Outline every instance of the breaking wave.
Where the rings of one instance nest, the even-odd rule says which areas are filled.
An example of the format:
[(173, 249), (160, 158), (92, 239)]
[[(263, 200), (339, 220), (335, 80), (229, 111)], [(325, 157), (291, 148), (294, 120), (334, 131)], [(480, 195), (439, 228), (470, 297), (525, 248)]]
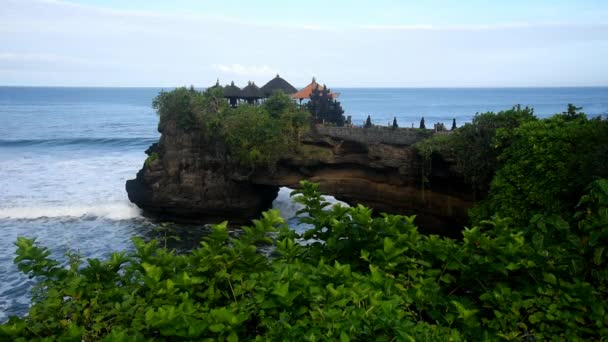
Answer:
[(59, 217), (92, 218), (102, 218), (112, 220), (127, 220), (140, 217), (140, 210), (134, 205), (127, 203), (107, 203), (109, 204), (92, 205), (88, 206), (70, 205), (52, 207), (54, 206), (11, 207), (13, 208), (0, 208), (0, 219), (33, 219)]
[(0, 140), (0, 147), (17, 147), (40, 146), (71, 146), (75, 145), (82, 146), (101, 146), (108, 147), (131, 146), (147, 146), (158, 141), (154, 138), (147, 138), (137, 137), (135, 138), (67, 138), (45, 139), (6, 140)]

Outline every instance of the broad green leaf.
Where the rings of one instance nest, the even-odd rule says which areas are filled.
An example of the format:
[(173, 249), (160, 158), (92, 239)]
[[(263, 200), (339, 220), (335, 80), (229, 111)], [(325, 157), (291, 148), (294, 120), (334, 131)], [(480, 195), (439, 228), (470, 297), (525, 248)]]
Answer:
[(284, 297), (283, 298), (287, 296), (289, 292), (289, 282), (286, 282), (282, 283), (280, 282), (276, 284), (272, 293), (280, 297)]

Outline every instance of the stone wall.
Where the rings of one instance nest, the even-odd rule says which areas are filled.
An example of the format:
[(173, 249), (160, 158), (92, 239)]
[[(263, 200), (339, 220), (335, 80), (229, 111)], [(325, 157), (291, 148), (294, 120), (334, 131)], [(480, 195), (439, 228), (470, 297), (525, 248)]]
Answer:
[(395, 128), (390, 127), (376, 126), (368, 128), (358, 127), (332, 127), (319, 125), (314, 128), (317, 134), (348, 141), (352, 141), (364, 144), (383, 144), (409, 146), (425, 138), (432, 136), (435, 132), (429, 129)]

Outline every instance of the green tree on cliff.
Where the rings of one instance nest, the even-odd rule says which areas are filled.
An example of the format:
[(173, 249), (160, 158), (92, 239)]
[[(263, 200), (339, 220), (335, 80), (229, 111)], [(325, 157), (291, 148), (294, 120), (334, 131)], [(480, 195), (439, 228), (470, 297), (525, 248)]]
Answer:
[(196, 123), (195, 103), (197, 99), (202, 96), (200, 92), (196, 91), (193, 87), (188, 88), (184, 87), (181, 87), (169, 92), (162, 90), (159, 94), (153, 101), (153, 106), (160, 118), (159, 125), (162, 125), (169, 120), (174, 119), (181, 128), (186, 129), (190, 129), (195, 127)]
[(343, 126), (345, 121), (344, 111), (340, 103), (332, 97), (330, 90), (324, 86), (320, 89), (318, 87), (313, 90), (310, 96), (310, 100), (306, 105), (306, 106), (316, 123), (322, 123), (322, 122), (334, 124), (338, 126)]
[(294, 101), (286, 94), (280, 90), (275, 90), (271, 96), (264, 102), (262, 106), (268, 111), (272, 117), (277, 118), (281, 115), (280, 114), (286, 111), (293, 111), (297, 109)]
[(180, 129), (187, 130), (201, 129), (212, 132), (218, 127), (219, 115), (227, 109), (228, 105), (227, 101), (223, 97), (223, 88), (212, 87), (203, 92), (197, 91), (192, 85), (190, 88), (182, 87), (167, 92), (162, 89), (153, 101), (153, 106), (160, 118), (159, 123), (159, 127), (163, 127), (165, 123), (174, 121)]
[(397, 123), (396, 117), (395, 116), (392, 124), (392, 128), (395, 129), (399, 127)]
[(420, 121), (420, 125), (419, 128), (422, 129), (426, 129), (424, 117), (422, 117)]

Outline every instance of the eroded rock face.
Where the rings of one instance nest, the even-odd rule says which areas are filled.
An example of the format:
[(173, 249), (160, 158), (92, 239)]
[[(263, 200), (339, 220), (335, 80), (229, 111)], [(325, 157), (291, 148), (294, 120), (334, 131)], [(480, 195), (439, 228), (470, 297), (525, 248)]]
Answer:
[(442, 160), (435, 160), (429, 165), (431, 172), (424, 181), (422, 169), (422, 161), (413, 147), (402, 145), (398, 146), (379, 143), (368, 145), (352, 141), (347, 141), (327, 136), (309, 135), (303, 141), (301, 152), (282, 161), (275, 173), (256, 173), (250, 177), (251, 181), (257, 184), (297, 187), (300, 180), (305, 179), (319, 183), (324, 192), (350, 204), (360, 203), (381, 212), (417, 215), (416, 222), (426, 232), (438, 233), (457, 236), (467, 221), (467, 211), (473, 204), (473, 193), (450, 164)]
[(239, 180), (236, 176), (243, 173), (228, 156), (222, 144), (208, 142), (198, 134), (179, 131), (174, 124), (169, 123), (160, 128), (162, 135), (158, 144), (153, 144), (146, 154), (158, 153), (159, 158), (148, 163), (138, 173), (136, 179), (127, 181), (126, 188), (130, 200), (146, 212), (171, 220), (212, 223), (228, 220), (232, 223), (247, 223), (269, 207), (278, 193), (278, 186), (261, 185)]
[(450, 164), (442, 160), (434, 160), (430, 166), (431, 170), (425, 182), (422, 171), (422, 161), (412, 146), (387, 144), (376, 142), (367, 145), (359, 140), (350, 142), (346, 136), (333, 137), (326, 134), (310, 133), (304, 137), (299, 151), (281, 160), (275, 170), (258, 169), (254, 172), (239, 167), (229, 156), (224, 145), (218, 142), (210, 143), (198, 134), (179, 132), (174, 125), (169, 124), (162, 128), (162, 137), (157, 145), (153, 145), (148, 154), (155, 152), (161, 157), (144, 166), (135, 179), (126, 182), (130, 200), (146, 211), (173, 219), (203, 222), (218, 222), (226, 219), (236, 223), (244, 222), (257, 217), (261, 211), (268, 209), (281, 186), (296, 188), (303, 178), (319, 183), (324, 192), (350, 204), (360, 203), (382, 212), (417, 215), (416, 222), (422, 229), (429, 232), (456, 235), (467, 220), (467, 210), (473, 205), (473, 194)]

